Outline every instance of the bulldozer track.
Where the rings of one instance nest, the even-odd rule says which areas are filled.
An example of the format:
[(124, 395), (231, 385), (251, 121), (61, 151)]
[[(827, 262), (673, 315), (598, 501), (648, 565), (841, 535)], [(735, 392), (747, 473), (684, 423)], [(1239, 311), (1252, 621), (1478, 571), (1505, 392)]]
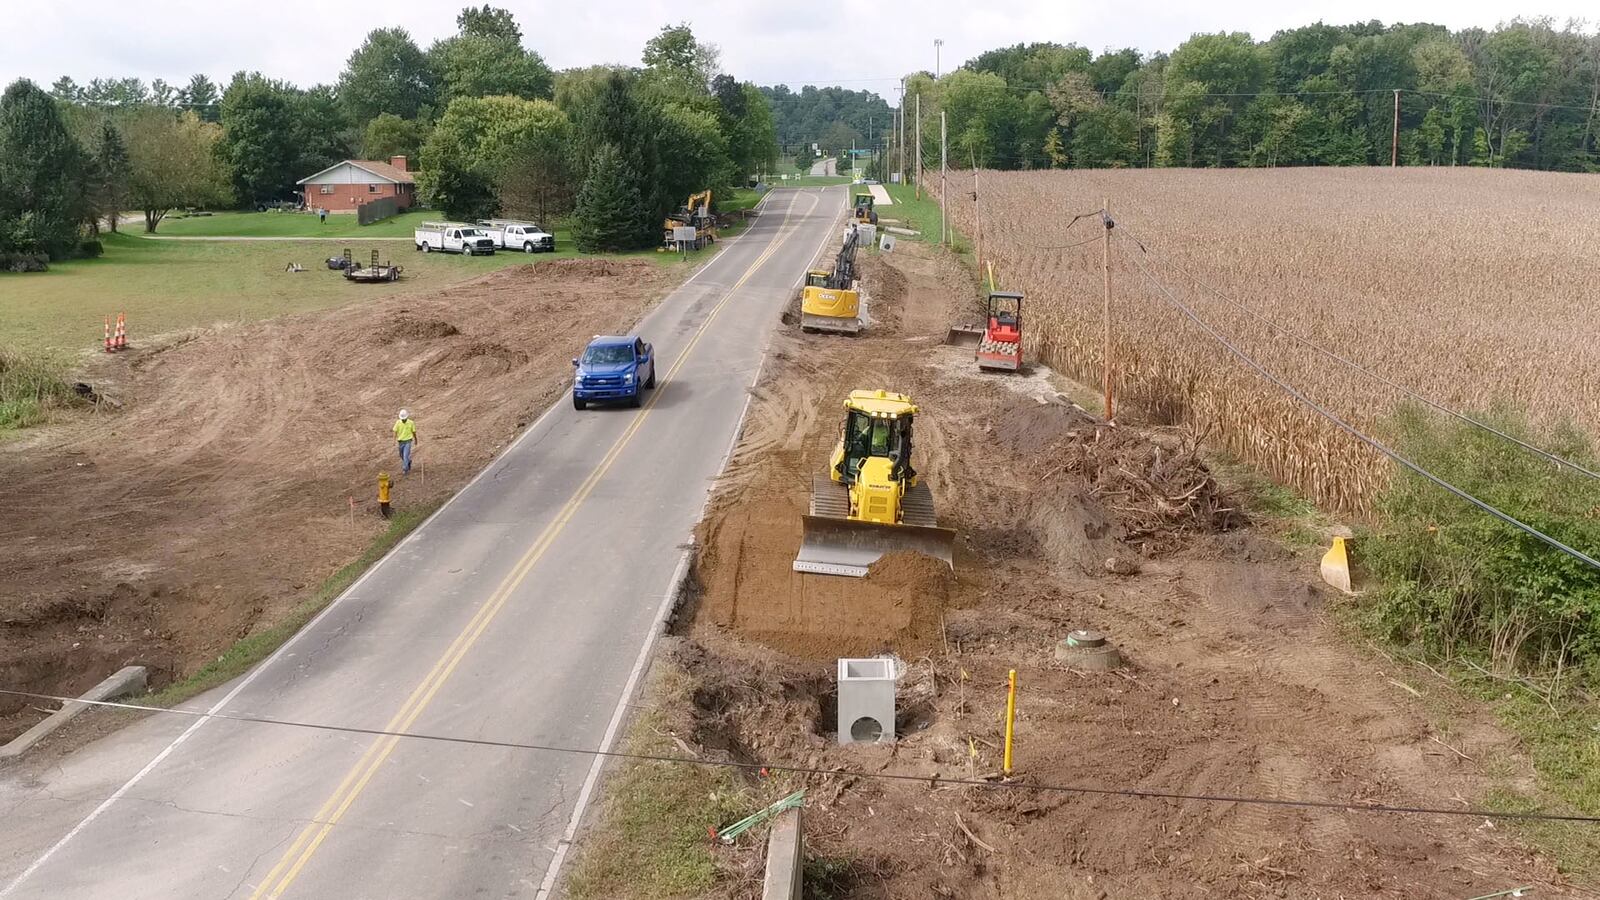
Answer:
[[(809, 510), (809, 515), (843, 519), (848, 518), (850, 511), (849, 489), (846, 485), (832, 481), (828, 475), (814, 475)], [(906, 492), (902, 500), (902, 524), (925, 527), (937, 526), (935, 505), (929, 486), (925, 483), (919, 483)]]

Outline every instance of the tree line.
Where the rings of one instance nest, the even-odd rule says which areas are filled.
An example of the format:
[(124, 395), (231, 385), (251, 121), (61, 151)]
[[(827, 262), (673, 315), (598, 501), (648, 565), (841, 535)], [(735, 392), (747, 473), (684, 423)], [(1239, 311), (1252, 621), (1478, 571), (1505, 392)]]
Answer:
[(1244, 33), (1197, 34), (1169, 54), (1144, 55), (1134, 48), (1094, 53), (1076, 44), (1026, 43), (986, 52), (940, 79), (922, 71), (906, 77), (907, 110), (922, 97), (924, 166), (939, 161), (939, 113), (945, 112), (950, 165), (1014, 169), (1083, 167), (1365, 165), (1390, 163), (1396, 89), (1399, 93), (1400, 164), (1500, 166), (1584, 172), (1600, 171), (1600, 36), (1544, 19), (1518, 20), (1494, 28), (1454, 31), (1434, 24), (1316, 24), (1280, 32), (1260, 43)]
[[(129, 78), (95, 79), (84, 87), (64, 76), (46, 91), (24, 78), (9, 86), (0, 105), (0, 268), (41, 268), (47, 260), (97, 251), (100, 228), (118, 229), (117, 213), (139, 209), (150, 233), (172, 208), (223, 206), (256, 207), (294, 200), (295, 182), (345, 158), (387, 159), (401, 154), (421, 163), (416, 177), (422, 199), (454, 217), (576, 215), (575, 232), (583, 249), (629, 249), (659, 241), (661, 221), (694, 191), (735, 186), (776, 163), (777, 146), (771, 107), (758, 88), (719, 71), (717, 48), (697, 41), (688, 25), (665, 26), (644, 48), (641, 66), (600, 66), (556, 72), (524, 44), (512, 13), (486, 5), (461, 10), (457, 33), (422, 50), (403, 28), (377, 28), (352, 52), (336, 84), (305, 88), (255, 72), (239, 72), (223, 87), (198, 74), (182, 86)], [(580, 227), (584, 212), (599, 205), (607, 210), (605, 227)]]
[(836, 156), (852, 148), (868, 148), (878, 144), (892, 120), (892, 109), (884, 99), (871, 91), (806, 85), (797, 93), (785, 85), (759, 88), (772, 105), (776, 136), (782, 154), (796, 158), (796, 162), (814, 158), (811, 145), (816, 143), (822, 156)]

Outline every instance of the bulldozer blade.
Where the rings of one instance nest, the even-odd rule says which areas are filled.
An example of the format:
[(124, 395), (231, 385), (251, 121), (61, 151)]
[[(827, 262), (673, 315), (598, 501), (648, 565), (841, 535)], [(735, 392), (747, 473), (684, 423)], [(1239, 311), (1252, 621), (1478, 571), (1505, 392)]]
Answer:
[(982, 343), (984, 336), (984, 331), (981, 327), (974, 325), (959, 325), (950, 327), (944, 343), (957, 346), (974, 347)]
[(835, 333), (854, 334), (859, 333), (863, 328), (861, 320), (855, 317), (848, 318), (816, 315), (802, 313), (801, 325), (802, 331), (815, 331)]
[(803, 540), (792, 569), (800, 572), (865, 578), (870, 566), (885, 555), (902, 551), (912, 551), (940, 559), (953, 568), (954, 530), (939, 527), (908, 525), (891, 525), (807, 514), (803, 519)]

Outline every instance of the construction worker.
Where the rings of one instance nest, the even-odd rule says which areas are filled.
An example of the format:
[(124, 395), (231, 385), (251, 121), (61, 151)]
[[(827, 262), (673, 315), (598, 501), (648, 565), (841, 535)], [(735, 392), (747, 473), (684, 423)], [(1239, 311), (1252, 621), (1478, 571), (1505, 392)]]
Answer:
[(402, 475), (406, 475), (410, 472), (412, 455), (416, 442), (416, 424), (410, 417), (407, 409), (401, 409), (398, 414), (398, 418), (392, 427), (397, 443), (398, 451), (402, 464)]

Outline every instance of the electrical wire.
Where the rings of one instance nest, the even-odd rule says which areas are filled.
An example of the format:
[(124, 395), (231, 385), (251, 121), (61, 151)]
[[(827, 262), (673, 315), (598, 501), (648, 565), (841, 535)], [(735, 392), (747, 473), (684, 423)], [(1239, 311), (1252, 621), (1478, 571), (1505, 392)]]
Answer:
[[(1437, 411), (1490, 433), (1561, 467), (1565, 467), (1590, 478), (1600, 480), (1600, 473), (1536, 446), (1472, 417), (1445, 406), (1419, 393), (1318, 344), (1305, 336), (1272, 320), (1206, 282), (1169, 259), (1166, 265), (1249, 317), (1317, 352), (1322, 355), (1387, 386)], [(1150, 245), (1123, 227), (1123, 233), (1148, 255)]]
[(1062, 251), (1072, 249), (1083, 246), (1087, 244), (1099, 242), (1103, 239), (1099, 234), (1085, 239), (1064, 245), (1054, 246), (1048, 246), (1026, 245), (1030, 249), (1048, 251)]
[(457, 745), (564, 754), (613, 759), (825, 777), (844, 777), (990, 789), (1128, 797), (1132, 798), (1319, 809), (1369, 813), (1432, 815), (1493, 819), (1569, 822), (1600, 825), (1600, 816), (1377, 804), (1368, 803), (1190, 793), (1082, 785), (1062, 785), (918, 775), (818, 768), (777, 763), (708, 760), (693, 757), (580, 748), (346, 726), (116, 702), (88, 700), (31, 692), (0, 689), (0, 695), (5, 695), (108, 708), (158, 713), (378, 737), (391, 737)]
[(1600, 571), (1600, 560), (1575, 548), (1495, 507), (1425, 469), (1380, 441), (1362, 432), (1269, 371), (1264, 366), (1224, 337), (1180, 300), (1157, 278), (1148, 269), (1141, 258), (1123, 247), (1124, 253), (1145, 277), (1172, 305), (1231, 353), (1267, 380), (1351, 436), (1364, 443), (1430, 482), (1507, 524)]

